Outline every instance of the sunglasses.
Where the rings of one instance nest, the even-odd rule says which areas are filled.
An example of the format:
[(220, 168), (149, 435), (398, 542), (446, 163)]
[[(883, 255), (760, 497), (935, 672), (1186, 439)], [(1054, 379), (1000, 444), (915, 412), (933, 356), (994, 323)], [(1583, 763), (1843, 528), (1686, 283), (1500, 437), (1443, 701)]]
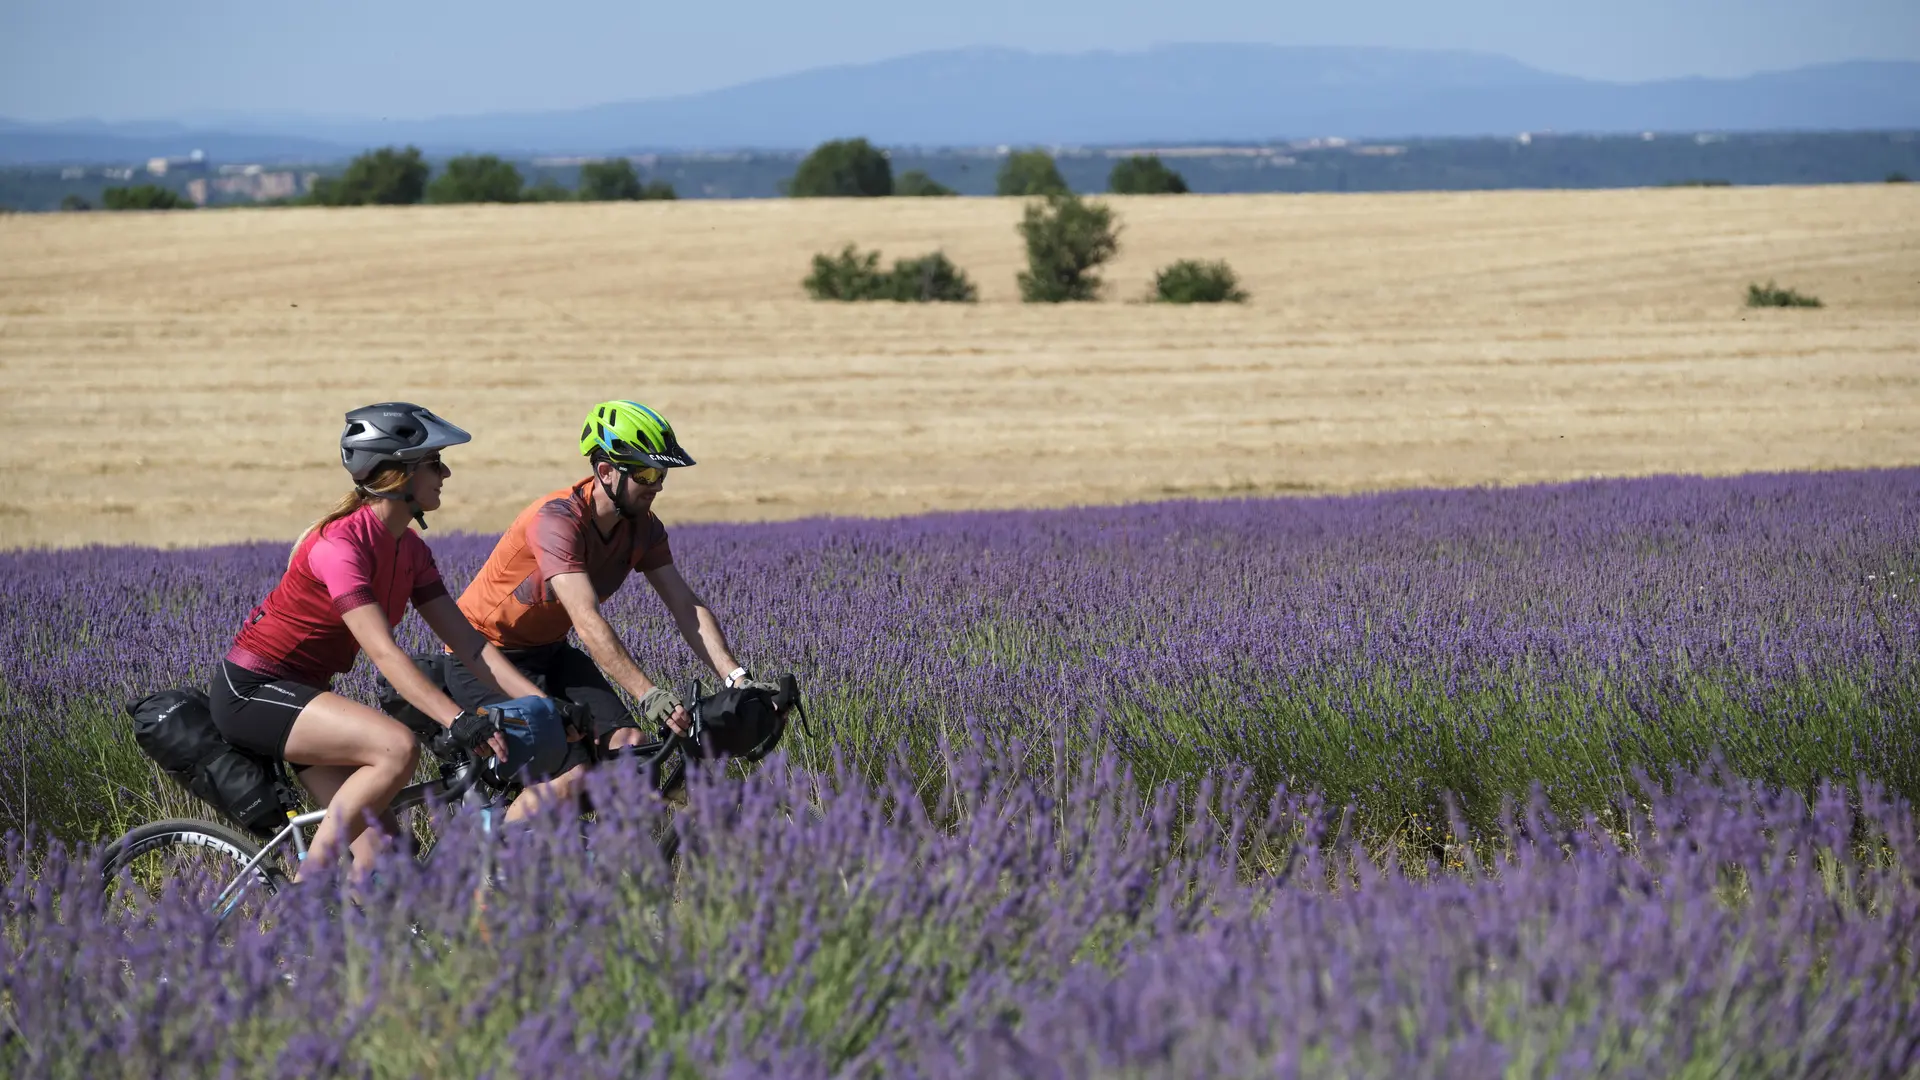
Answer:
[(623, 474), (645, 486), (654, 486), (663, 483), (667, 473), (666, 468), (646, 467), (619, 467)]
[(437, 453), (429, 457), (423, 458), (415, 463), (415, 468), (429, 468), (434, 470), (444, 477), (450, 475), (450, 469)]

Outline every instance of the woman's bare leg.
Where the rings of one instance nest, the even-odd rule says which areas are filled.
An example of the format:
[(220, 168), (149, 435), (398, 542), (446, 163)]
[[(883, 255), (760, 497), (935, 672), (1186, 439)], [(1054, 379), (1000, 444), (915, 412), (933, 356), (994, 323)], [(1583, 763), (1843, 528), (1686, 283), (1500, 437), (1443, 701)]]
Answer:
[[(296, 776), (316, 805), (329, 808), (338, 789), (356, 770), (340, 766), (307, 766), (298, 770)], [(368, 864), (388, 846), (387, 840), (401, 837), (397, 816), (390, 809), (377, 816), (381, 830), (365, 830), (349, 846), (357, 865)]]
[[(359, 703), (330, 692), (315, 697), (298, 715), (287, 739), (284, 757), (295, 764), (342, 767), (348, 774), (337, 783), (327, 801), (327, 814), (317, 830), (306, 863), (316, 869), (328, 865), (336, 856), (336, 848), (354, 843), (364, 832), (368, 814), (383, 815), (392, 799), (414, 774), (419, 750), (411, 732), (396, 720)], [(356, 878), (368, 872), (372, 850), (366, 859), (355, 857)], [(324, 774), (315, 780), (324, 783), (335, 777)]]

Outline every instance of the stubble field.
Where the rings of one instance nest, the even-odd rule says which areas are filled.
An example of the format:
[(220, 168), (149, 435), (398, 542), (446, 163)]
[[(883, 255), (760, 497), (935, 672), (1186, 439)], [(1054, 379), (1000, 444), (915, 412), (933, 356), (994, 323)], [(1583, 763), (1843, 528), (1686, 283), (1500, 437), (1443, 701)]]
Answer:
[[(1920, 462), (1920, 189), (1865, 186), (1830, 188), (1117, 199), (1124, 243), (1103, 304), (1052, 308), (1017, 303), (1019, 203), (1011, 200), (798, 201), (14, 216), (0, 224), (0, 548), (97, 542), (178, 545), (293, 535), (345, 487), (332, 447), (344, 409), (383, 398), (418, 399), (472, 430), (435, 527), (497, 530), (534, 495), (573, 479), (578, 418), (595, 399), (636, 396), (670, 416), (702, 466), (676, 477), (660, 507), (669, 522), (1111, 502), (1154, 498), (1520, 482), (1600, 475), (1861, 467)], [(979, 282), (983, 302), (969, 307), (813, 304), (798, 288), (811, 254), (851, 241), (900, 257), (941, 247)], [(1140, 303), (1154, 268), (1181, 257), (1230, 259), (1255, 297), (1246, 307), (1178, 309)], [(1771, 278), (1824, 298), (1822, 311), (1749, 311), (1740, 305), (1747, 283)]]

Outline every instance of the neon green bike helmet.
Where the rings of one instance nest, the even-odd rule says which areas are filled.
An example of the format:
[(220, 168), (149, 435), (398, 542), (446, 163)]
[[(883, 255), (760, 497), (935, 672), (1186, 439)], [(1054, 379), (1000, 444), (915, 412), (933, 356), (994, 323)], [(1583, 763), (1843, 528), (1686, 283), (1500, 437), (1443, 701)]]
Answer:
[(620, 468), (673, 468), (695, 465), (694, 461), (678, 443), (671, 424), (647, 406), (627, 399), (601, 402), (590, 410), (581, 433), (581, 453), (591, 459), (597, 453)]

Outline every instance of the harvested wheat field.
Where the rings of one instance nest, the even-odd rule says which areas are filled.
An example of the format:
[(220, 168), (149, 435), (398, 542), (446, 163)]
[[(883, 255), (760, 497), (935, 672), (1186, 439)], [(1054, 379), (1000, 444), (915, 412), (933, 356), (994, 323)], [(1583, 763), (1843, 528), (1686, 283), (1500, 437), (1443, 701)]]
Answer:
[[(1920, 185), (1816, 188), (1113, 199), (1125, 227), (1104, 303), (1053, 307), (1017, 303), (1018, 201), (910, 199), (272, 210), (0, 217), (0, 547), (113, 541), (174, 545), (291, 536), (348, 486), (333, 447), (344, 409), (390, 397), (422, 401), (475, 433), (474, 444), (448, 454), (455, 473), (434, 528), (500, 529), (532, 497), (583, 474), (574, 439), (585, 407), (602, 397), (638, 397), (670, 416), (700, 467), (675, 475), (659, 508), (670, 522), (1490, 483), (1681, 471), (1711, 473), (1920, 463)], [(980, 284), (979, 305), (815, 304), (798, 287), (812, 254), (851, 241), (901, 257), (941, 247)], [(1140, 303), (1155, 268), (1180, 257), (1229, 259), (1254, 297), (1246, 306), (1177, 308)], [(1824, 310), (1747, 310), (1746, 285), (1771, 278), (1824, 299)]]

